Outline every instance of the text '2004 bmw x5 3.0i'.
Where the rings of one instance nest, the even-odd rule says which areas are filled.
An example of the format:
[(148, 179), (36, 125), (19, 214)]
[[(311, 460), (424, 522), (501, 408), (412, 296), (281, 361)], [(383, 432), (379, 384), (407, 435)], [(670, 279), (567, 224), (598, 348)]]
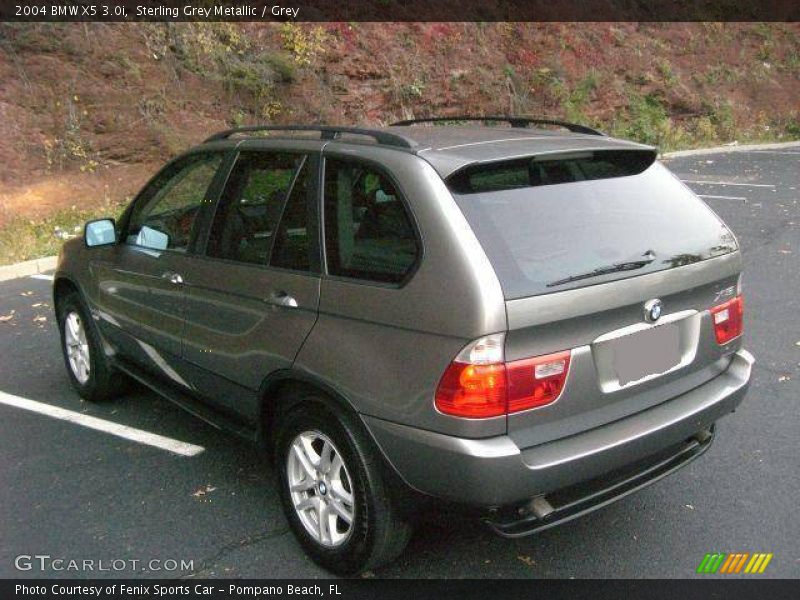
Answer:
[(436, 126), (436, 118), (373, 129), (297, 126), (243, 128), (221, 133), (169, 163), (148, 183), (116, 222), (109, 219), (87, 223), (84, 239), (65, 243), (55, 276), (54, 295), (68, 375), (83, 398), (95, 401), (114, 393), (117, 374), (130, 375), (197, 415), (271, 447), (287, 517), (302, 546), (320, 564), (337, 573), (354, 573), (389, 561), (401, 552), (410, 534), (410, 504), (422, 494), (487, 509), (487, 522), (499, 534), (511, 537), (534, 533), (593, 510), (663, 477), (704, 452), (713, 439), (715, 421), (735, 409), (747, 390), (754, 358), (742, 348), (741, 256), (734, 235), (709, 208), (657, 161), (654, 148), (607, 137), (581, 125), (520, 118), (464, 119), (456, 126)]

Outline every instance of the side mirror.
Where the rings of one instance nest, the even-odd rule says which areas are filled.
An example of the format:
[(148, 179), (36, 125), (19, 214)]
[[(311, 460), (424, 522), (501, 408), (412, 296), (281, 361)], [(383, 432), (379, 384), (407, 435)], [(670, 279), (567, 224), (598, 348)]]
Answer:
[(94, 247), (117, 244), (117, 237), (114, 220), (106, 218), (87, 222), (84, 229), (84, 240), (87, 247)]
[(170, 237), (169, 235), (156, 229), (143, 225), (140, 230), (136, 238), (136, 245), (155, 250), (165, 250), (169, 247)]

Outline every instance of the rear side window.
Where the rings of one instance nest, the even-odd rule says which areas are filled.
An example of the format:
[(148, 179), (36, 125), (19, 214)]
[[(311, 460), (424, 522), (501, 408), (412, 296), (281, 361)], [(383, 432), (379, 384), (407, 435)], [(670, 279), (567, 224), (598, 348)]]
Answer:
[(547, 160), (530, 160), (479, 166), (458, 174), (448, 182), (455, 199), (482, 245), (497, 274), (507, 300), (565, 290), (677, 267), (734, 251), (737, 245), (732, 234), (712, 211), (662, 165), (653, 162), (653, 154), (645, 163), (634, 156), (627, 161), (599, 152), (598, 156)]
[(324, 218), (327, 265), (329, 274), (373, 281), (391, 283), (400, 283), (415, 265), (419, 252), (417, 241), (409, 214), (399, 192), (388, 177), (373, 167), (353, 161), (327, 159), (325, 165), (325, 181)]

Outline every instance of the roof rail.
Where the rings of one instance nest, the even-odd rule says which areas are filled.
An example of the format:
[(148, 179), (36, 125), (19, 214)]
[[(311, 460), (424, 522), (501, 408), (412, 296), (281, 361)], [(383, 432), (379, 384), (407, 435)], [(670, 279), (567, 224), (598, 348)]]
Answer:
[(320, 132), (322, 140), (334, 140), (342, 134), (350, 134), (367, 136), (372, 138), (380, 144), (405, 148), (413, 148), (413, 142), (399, 135), (382, 131), (351, 127), (347, 127), (316, 125), (270, 125), (266, 126), (251, 126), (235, 128), (219, 132), (206, 139), (204, 143), (226, 139), (237, 134), (276, 131), (303, 131)]
[(532, 118), (516, 116), (474, 116), (462, 115), (464, 116), (440, 117), (435, 117), (404, 120), (392, 124), (392, 126), (406, 126), (421, 123), (428, 123), (462, 121), (490, 121), (507, 122), (514, 128), (524, 128), (530, 125), (553, 125), (565, 128), (572, 132), (593, 135), (599, 135), (604, 136), (605, 134), (598, 130), (584, 125), (557, 120)]

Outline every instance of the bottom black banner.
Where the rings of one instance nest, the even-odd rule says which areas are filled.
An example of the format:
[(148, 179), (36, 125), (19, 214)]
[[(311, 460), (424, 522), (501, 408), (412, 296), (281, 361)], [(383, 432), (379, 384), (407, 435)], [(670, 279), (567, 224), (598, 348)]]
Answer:
[(144, 580), (99, 580), (0, 580), (0, 596), (3, 600), (31, 598), (56, 600), (86, 598), (130, 600), (144, 598), (183, 598), (190, 600), (285, 598), (299, 599), (326, 598), (333, 600), (380, 600), (409, 599), (420, 600), (426, 598), (468, 600), (473, 598), (506, 600), (540, 598), (549, 600), (594, 598), (613, 600), (633, 600), (639, 598), (650, 600), (731, 600), (746, 599), (795, 600), (800, 590), (797, 580), (767, 580), (749, 581), (718, 579), (699, 580), (379, 580)]

